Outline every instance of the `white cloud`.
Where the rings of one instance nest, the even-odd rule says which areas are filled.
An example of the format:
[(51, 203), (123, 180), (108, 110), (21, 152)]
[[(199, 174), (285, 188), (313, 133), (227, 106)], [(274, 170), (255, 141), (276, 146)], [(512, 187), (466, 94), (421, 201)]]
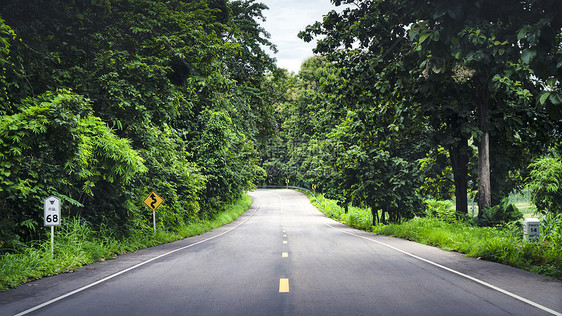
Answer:
[(271, 34), (271, 40), (277, 47), (279, 51), (274, 57), (277, 59), (277, 63), (279, 67), (285, 68), (295, 73), (299, 71), (302, 62), (313, 55), (312, 49), (317, 45), (313, 42), (307, 43), (298, 38), (298, 33), (317, 21), (322, 21), (323, 16), (335, 8), (329, 0), (256, 0), (268, 6), (269, 10), (265, 11), (266, 22), (263, 23), (264, 28)]

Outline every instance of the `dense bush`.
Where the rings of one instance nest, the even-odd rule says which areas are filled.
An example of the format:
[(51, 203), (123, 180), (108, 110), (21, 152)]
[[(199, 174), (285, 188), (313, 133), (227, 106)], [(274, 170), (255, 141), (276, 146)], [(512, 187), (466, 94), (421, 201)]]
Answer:
[(539, 159), (530, 165), (531, 170), (530, 173), (528, 187), (532, 194), (532, 201), (543, 214), (550, 212), (557, 214), (562, 214), (562, 157), (553, 158), (551, 157), (546, 157)]
[(505, 198), (500, 205), (497, 205), (492, 207), (486, 208), (483, 210), (481, 218), (476, 218), (475, 221), (479, 226), (504, 226), (510, 223), (517, 223), (517, 226), (521, 226), (520, 221), (523, 217), (523, 215), (514, 204), (510, 203), (508, 198)]
[(448, 221), (454, 221), (456, 218), (456, 214), (455, 207), (453, 202), (449, 200), (442, 201), (431, 199), (425, 201), (427, 208), (427, 215), (435, 217)]
[(555, 248), (562, 249), (562, 214), (546, 213), (541, 219), (540, 237), (542, 241), (551, 244)]
[[(67, 205), (64, 216), (83, 216), (89, 219), (100, 218), (106, 214), (114, 213), (115, 209), (99, 209), (89, 202), (94, 195), (101, 200), (115, 200), (115, 205), (119, 205), (118, 198), (132, 179), (137, 175), (147, 171), (139, 154), (132, 149), (129, 141), (117, 137), (106, 124), (92, 114), (91, 104), (81, 96), (62, 90), (55, 93), (48, 92), (36, 98), (30, 98), (17, 107), (21, 110), (17, 114), (0, 117), (0, 207), (3, 211), (0, 233), (0, 243), (3, 248), (13, 249), (13, 243), (38, 239), (37, 227), (42, 221), (43, 200), (50, 195), (55, 195), (61, 198)], [(100, 192), (99, 188), (113, 187), (115, 191)]]
[(22, 242), (40, 241), (46, 238), (41, 228), (42, 200), (53, 193), (62, 199), (63, 224), (80, 219), (93, 231), (103, 231), (112, 236), (128, 237), (152, 226), (151, 214), (141, 202), (152, 191), (156, 191), (165, 201), (158, 211), (156, 226), (174, 231), (198, 220), (218, 216), (225, 206), (238, 198), (264, 175), (259, 166), (254, 143), (256, 134), (270, 132), (260, 123), (271, 115), (263, 105), (260, 81), (277, 68), (263, 49), (273, 46), (258, 21), (266, 7), (252, 1), (182, 1), (120, 0), (110, 1), (6, 0), (0, 7), (0, 159), (0, 209), (7, 211), (0, 221), (0, 250), (14, 252)]

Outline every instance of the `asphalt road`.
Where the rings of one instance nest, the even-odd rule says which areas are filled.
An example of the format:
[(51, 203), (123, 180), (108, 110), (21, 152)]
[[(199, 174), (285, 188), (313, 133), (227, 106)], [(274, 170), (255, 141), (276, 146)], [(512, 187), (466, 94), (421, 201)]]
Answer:
[(258, 190), (250, 194), (255, 198), (252, 208), (235, 222), (203, 235), (121, 256), (115, 260), (97, 263), (74, 272), (43, 279), (0, 294), (0, 315), (28, 314), (33, 315), (562, 315), (562, 282), (499, 264), (465, 257), (459, 254), (394, 238), (374, 235), (355, 230), (326, 218), (310, 204), (304, 195), (290, 190)]

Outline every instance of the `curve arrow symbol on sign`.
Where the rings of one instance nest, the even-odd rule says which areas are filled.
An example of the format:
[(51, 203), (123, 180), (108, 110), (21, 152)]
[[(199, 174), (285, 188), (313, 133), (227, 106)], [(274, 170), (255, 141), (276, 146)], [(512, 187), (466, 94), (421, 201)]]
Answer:
[(151, 199), (152, 197), (152, 203), (151, 201), (150, 206), (152, 209), (156, 209), (156, 205), (154, 205), (158, 202), (157, 201), (156, 197), (154, 193), (153, 192), (150, 196)]
[(143, 200), (143, 203), (153, 211), (154, 211), (162, 204), (163, 200), (160, 196), (153, 191)]

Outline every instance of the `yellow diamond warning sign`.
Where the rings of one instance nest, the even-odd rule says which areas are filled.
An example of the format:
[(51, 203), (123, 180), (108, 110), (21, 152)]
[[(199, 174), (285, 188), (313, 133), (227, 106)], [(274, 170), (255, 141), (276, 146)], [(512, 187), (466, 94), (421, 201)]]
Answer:
[(163, 201), (163, 199), (154, 192), (151, 192), (144, 201), (143, 201), (145, 205), (147, 205), (150, 209), (154, 211), (155, 210), (160, 206)]

